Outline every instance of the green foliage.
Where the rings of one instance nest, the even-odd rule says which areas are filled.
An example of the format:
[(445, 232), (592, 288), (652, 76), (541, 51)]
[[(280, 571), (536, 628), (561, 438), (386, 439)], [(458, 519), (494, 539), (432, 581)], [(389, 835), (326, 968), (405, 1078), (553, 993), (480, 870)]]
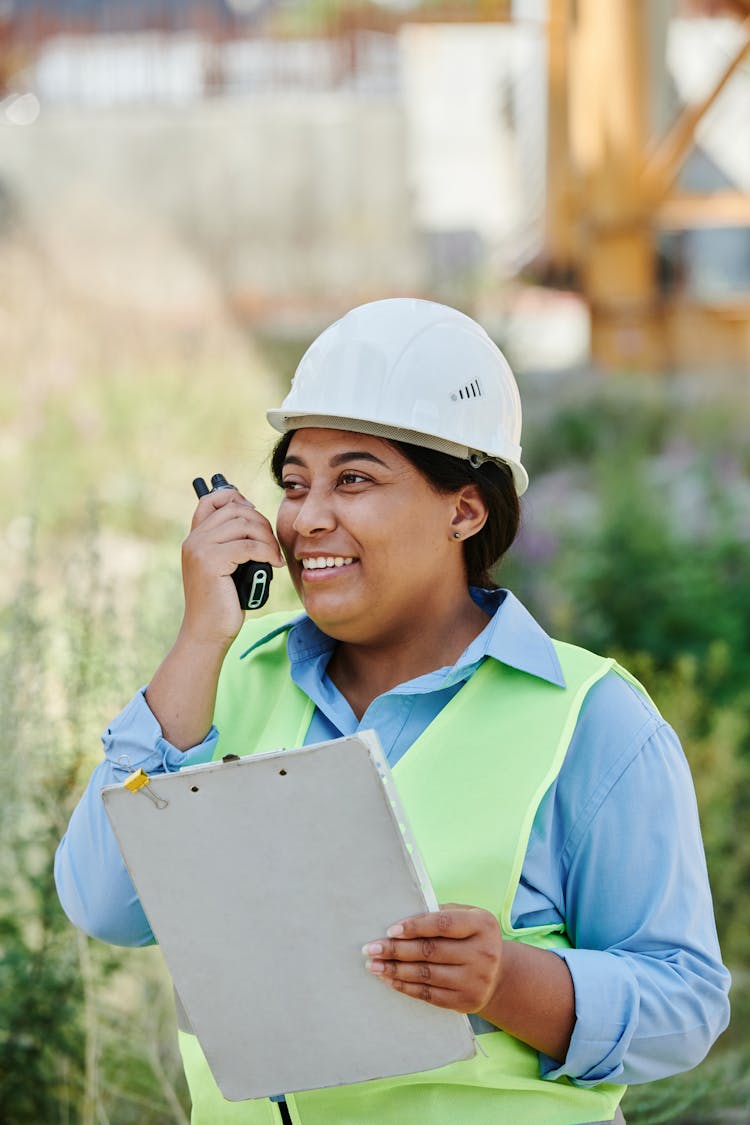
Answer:
[(524, 460), (531, 477), (536, 478), (544, 473), (557, 471), (568, 463), (579, 466), (611, 458), (614, 452), (629, 448), (640, 456), (649, 456), (665, 446), (673, 424), (674, 414), (666, 388), (629, 376), (612, 376), (605, 383), (598, 377), (555, 378), (547, 375), (537, 378), (529, 376), (520, 384), (524, 401)]
[(719, 640), (726, 653), (725, 676), (712, 680), (712, 694), (731, 698), (750, 682), (750, 543), (741, 539), (730, 510), (721, 511), (715, 503), (711, 516), (717, 527), (690, 538), (672, 525), (669, 491), (649, 481), (642, 460), (631, 453), (600, 463), (596, 479), (600, 517), (589, 535), (584, 553), (570, 545), (566, 578), (567, 596), (575, 607), (576, 634), (581, 643), (600, 651), (618, 650), (650, 654), (658, 666), (665, 667), (688, 653), (703, 660)]
[[(123, 680), (134, 673), (129, 661), (121, 661), (123, 637), (114, 606), (113, 593), (102, 581), (94, 522), (78, 548), (66, 558), (57, 553), (58, 574), (67, 578), (67, 593), (58, 604), (64, 586), (61, 580), (50, 599), (35, 580), (40, 565), (33, 540), (28, 546), (17, 594), (3, 611), (0, 638), (0, 718), (6, 749), (5, 783), (0, 791), (0, 1121), (31, 1125), (108, 1120), (164, 1125), (177, 1121), (186, 1122), (184, 1085), (175, 1054), (169, 988), (161, 963), (152, 961), (123, 989), (121, 967), (127, 955), (138, 959), (158, 951), (134, 951), (126, 955), (96, 944), (73, 929), (59, 906), (53, 876), (53, 855), (97, 750), (92, 736), (117, 709), (126, 691)], [(142, 632), (143, 655), (153, 651), (153, 639), (146, 628)]]
[(0, 1059), (3, 1077), (0, 1086), (0, 1112), (3, 1120), (22, 1123), (63, 1121), (69, 1119), (70, 1109), (78, 1103), (83, 1038), (76, 1003), (81, 989), (72, 958), (64, 959), (48, 935), (35, 947), (25, 941), (20, 927), (12, 926), (5, 911), (0, 935), (3, 951), (3, 965), (0, 983), (0, 1002), (4, 1023)]
[[(0, 426), (16, 438), (0, 443), (0, 473), (15, 484), (3, 497), (4, 518), (32, 516), (44, 535), (82, 535), (87, 527), (87, 504), (93, 500), (105, 506), (107, 529), (161, 543), (170, 535), (178, 543), (191, 518), (194, 496), (189, 484), (194, 477), (219, 471), (245, 489), (257, 481), (264, 503), (272, 492), (262, 465), (271, 444), (260, 430), (261, 406), (277, 398), (277, 389), (259, 353), (233, 339), (223, 355), (205, 356), (198, 350), (181, 352), (164, 344), (146, 373), (116, 355), (107, 369), (85, 368), (60, 385), (53, 380), (28, 389), (26, 409), (10, 391), (0, 392)], [(170, 457), (160, 456), (168, 433)], [(220, 387), (216, 377), (215, 364), (221, 364)]]
[[(10, 758), (6, 784), (2, 791), (2, 826), (0, 842), (0, 1052), (0, 1119), (23, 1122), (64, 1120), (58, 1114), (77, 1100), (76, 1084), (83, 1048), (83, 1028), (79, 1018), (82, 990), (76, 955), (56, 898), (49, 859), (59, 837), (60, 821), (54, 810), (70, 783), (64, 763), (60, 772), (46, 769), (50, 758), (49, 733), (34, 706), (39, 693), (49, 691), (45, 653), (45, 629), (39, 615), (38, 594), (30, 580), (25, 582), (14, 605), (5, 612), (0, 677), (5, 688), (0, 699), (0, 720)], [(34, 553), (30, 550), (28, 572), (34, 573)]]

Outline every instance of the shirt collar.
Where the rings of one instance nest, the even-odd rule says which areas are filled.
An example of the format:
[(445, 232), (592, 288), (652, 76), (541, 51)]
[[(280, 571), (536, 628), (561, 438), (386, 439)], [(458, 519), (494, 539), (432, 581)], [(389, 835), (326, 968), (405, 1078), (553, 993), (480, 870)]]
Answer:
[[(487, 625), (463, 653), (453, 670), (454, 674), (466, 666), (479, 663), (484, 657), (490, 657), (509, 666), (561, 687), (565, 687), (565, 679), (551, 639), (524, 606), (509, 590), (501, 589), (488, 590), (470, 587), (470, 593), (477, 604), (491, 616)], [(270, 631), (253, 644), (248, 652), (260, 647), (284, 631), (288, 631), (288, 656), (293, 665), (331, 651), (336, 642), (320, 630), (306, 614), (302, 613), (284, 624)]]
[(493, 615), (481, 637), (486, 635), (485, 654), (509, 666), (565, 688), (565, 679), (552, 640), (520, 601), (508, 590), (485, 590), (471, 587), (472, 598), (487, 612)]

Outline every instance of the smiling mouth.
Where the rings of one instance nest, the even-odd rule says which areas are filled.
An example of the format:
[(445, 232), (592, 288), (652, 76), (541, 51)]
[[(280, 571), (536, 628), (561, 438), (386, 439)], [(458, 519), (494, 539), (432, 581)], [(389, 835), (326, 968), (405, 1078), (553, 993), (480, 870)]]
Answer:
[(303, 571), (314, 570), (335, 569), (350, 565), (356, 560), (352, 557), (332, 556), (320, 556), (301, 559)]

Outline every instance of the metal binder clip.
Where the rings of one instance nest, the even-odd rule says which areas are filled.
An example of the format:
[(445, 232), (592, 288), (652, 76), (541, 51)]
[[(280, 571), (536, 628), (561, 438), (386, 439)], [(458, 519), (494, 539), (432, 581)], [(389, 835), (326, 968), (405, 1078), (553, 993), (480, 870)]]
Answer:
[(168, 806), (169, 802), (165, 799), (159, 797), (152, 788), (150, 776), (141, 768), (130, 774), (123, 784), (130, 791), (134, 793), (141, 792), (150, 799), (157, 809), (162, 809)]

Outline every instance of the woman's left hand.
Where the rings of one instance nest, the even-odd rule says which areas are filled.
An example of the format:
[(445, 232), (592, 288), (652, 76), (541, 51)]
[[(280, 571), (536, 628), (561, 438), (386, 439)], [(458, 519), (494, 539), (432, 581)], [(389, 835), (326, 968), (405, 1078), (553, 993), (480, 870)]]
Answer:
[(367, 968), (396, 990), (435, 1005), (465, 1013), (480, 1013), (491, 1001), (499, 986), (503, 964), (503, 938), (496, 916), (482, 909), (458, 904), (445, 904), (438, 911), (406, 918), (388, 928), (386, 937), (373, 940), (363, 947)]

